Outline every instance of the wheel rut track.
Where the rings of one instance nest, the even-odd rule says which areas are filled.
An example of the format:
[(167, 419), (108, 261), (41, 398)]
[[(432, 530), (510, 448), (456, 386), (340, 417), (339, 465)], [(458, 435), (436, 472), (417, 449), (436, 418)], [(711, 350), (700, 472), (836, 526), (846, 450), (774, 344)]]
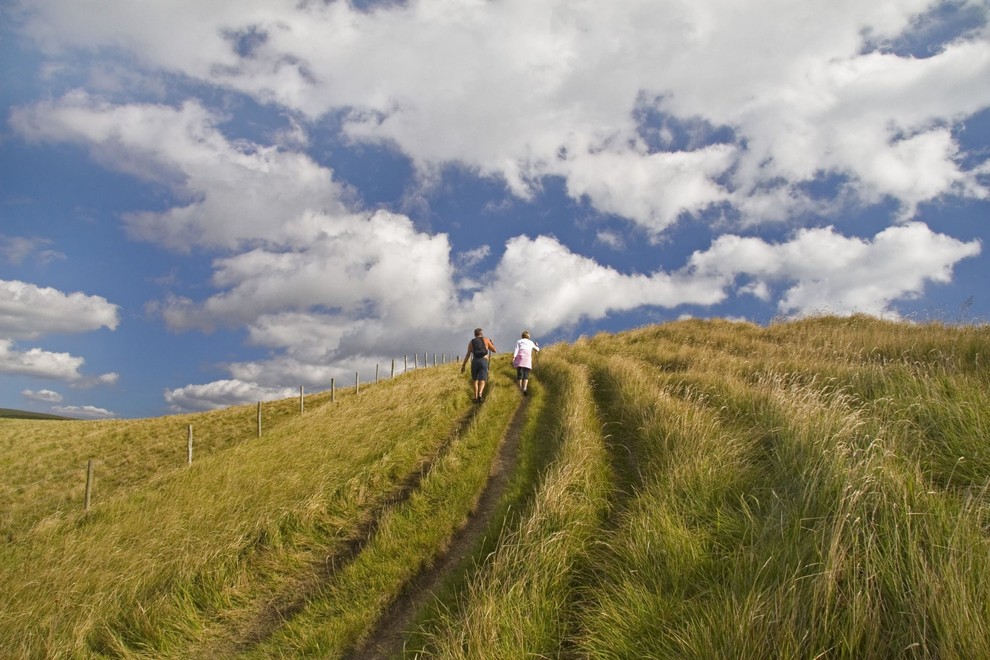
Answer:
[(388, 510), (405, 502), (419, 487), (421, 482), (432, 470), (435, 464), (444, 457), (456, 439), (461, 436), (477, 415), (478, 407), (472, 406), (430, 458), (407, 476), (391, 494), (375, 507), (368, 521), (353, 534), (341, 551), (315, 564), (310, 578), (293, 589), (291, 597), (270, 602), (254, 617), (253, 621), (232, 644), (232, 649), (235, 654), (247, 653), (265, 641), (280, 627), (304, 610), (306, 606), (332, 578), (358, 556), (375, 534), (383, 514)]
[(398, 657), (402, 655), (406, 638), (416, 617), (430, 601), (444, 582), (472, 552), (491, 529), (496, 512), (505, 492), (518, 457), (523, 425), (526, 421), (529, 400), (524, 398), (515, 412), (490, 470), (488, 481), (466, 523), (451, 539), (448, 546), (439, 557), (408, 584), (401, 595), (383, 615), (366, 643), (347, 654), (348, 660), (367, 660)]

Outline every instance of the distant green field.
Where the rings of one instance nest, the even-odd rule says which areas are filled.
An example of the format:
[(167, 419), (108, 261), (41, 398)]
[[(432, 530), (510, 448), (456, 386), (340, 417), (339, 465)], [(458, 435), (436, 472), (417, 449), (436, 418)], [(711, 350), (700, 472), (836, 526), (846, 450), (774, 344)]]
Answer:
[(69, 420), (73, 418), (49, 414), (33, 412), (6, 408), (0, 408), (0, 418), (19, 419), (48, 420)]

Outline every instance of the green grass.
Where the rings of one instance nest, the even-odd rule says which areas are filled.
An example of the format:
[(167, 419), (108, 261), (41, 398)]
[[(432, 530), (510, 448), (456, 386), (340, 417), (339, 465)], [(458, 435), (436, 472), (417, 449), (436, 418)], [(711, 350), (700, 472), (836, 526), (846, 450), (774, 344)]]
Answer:
[(580, 600), (578, 577), (587, 558), (597, 528), (605, 512), (610, 472), (592, 403), (587, 370), (548, 356), (541, 358), (540, 373), (548, 395), (557, 399), (557, 405), (547, 413), (553, 417), (548, 436), (535, 441), (561, 445), (557, 460), (541, 478), (537, 494), (519, 527), (506, 534), (482, 571), (477, 574), (462, 599), (437, 626), (428, 648), (430, 653), (444, 657), (520, 657), (560, 655), (568, 650)]
[(266, 658), (281, 654), (330, 657), (342, 656), (351, 648), (366, 640), (374, 624), (420, 570), (434, 561), (446, 543), (463, 524), (477, 502), (488, 477), (489, 469), (520, 398), (503, 374), (494, 378), (483, 405), (476, 408), (476, 413), (455, 438), (408, 500), (384, 512), (373, 536), (358, 556), (326, 581), (304, 610), (251, 652), (253, 656)]
[[(545, 349), (533, 378), (518, 460), (493, 524), (409, 631), (408, 653), (451, 658), (583, 657), (990, 658), (990, 448), (990, 327), (887, 322), (859, 317), (813, 319), (769, 325), (691, 320), (596, 336)], [(507, 366), (495, 367), (490, 400), (480, 408), (470, 403), (468, 380), (451, 365), (418, 371), (354, 392), (308, 398), (304, 416), (293, 399), (266, 405), (265, 435), (257, 439), (254, 405), (198, 415), (106, 422), (0, 419), (0, 468), (8, 477), (0, 492), (0, 646), (9, 657), (343, 657), (376, 630), (382, 616), (422, 568), (437, 560), (475, 505), (520, 399)], [(82, 512), (85, 463), (92, 457), (98, 466), (93, 508)], [(192, 423), (197, 438), (194, 464), (185, 466), (186, 429)]]

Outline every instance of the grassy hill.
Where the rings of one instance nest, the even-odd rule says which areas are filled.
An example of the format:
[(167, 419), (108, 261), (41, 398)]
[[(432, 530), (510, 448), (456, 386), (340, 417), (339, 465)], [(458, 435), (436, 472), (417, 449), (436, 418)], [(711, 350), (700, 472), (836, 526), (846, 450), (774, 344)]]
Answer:
[[(0, 418), (0, 603), (0, 645), (10, 657), (376, 657), (420, 650), (437, 657), (870, 657), (990, 658), (990, 554), (988, 544), (990, 457), (990, 328), (903, 324), (853, 316), (759, 326), (692, 319), (545, 348), (526, 399), (517, 394), (510, 365), (497, 361), (486, 403), (471, 404), (467, 380), (453, 364), (422, 369), (365, 388), (308, 397), (302, 414), (297, 399), (265, 404), (260, 438), (254, 406), (158, 419), (59, 423)], [(93, 458), (96, 477), (91, 508), (83, 512), (86, 464)], [(194, 461), (187, 465), (188, 428), (194, 432)]]

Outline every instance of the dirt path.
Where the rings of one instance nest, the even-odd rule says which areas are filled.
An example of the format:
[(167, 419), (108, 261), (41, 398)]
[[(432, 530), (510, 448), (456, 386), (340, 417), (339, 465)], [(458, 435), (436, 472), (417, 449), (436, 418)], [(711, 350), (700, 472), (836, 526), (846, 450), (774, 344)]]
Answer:
[(391, 495), (378, 504), (366, 524), (355, 532), (342, 549), (314, 565), (311, 573), (299, 581), (287, 583), (281, 594), (263, 605), (257, 613), (245, 620), (234, 622), (229, 632), (219, 632), (216, 640), (207, 643), (202, 651), (204, 657), (227, 657), (241, 655), (249, 652), (267, 639), (282, 625), (304, 609), (307, 604), (332, 577), (359, 554), (374, 534), (383, 512), (407, 500), (434, 466), (447, 452), (456, 438), (464, 432), (479, 411), (473, 406), (459, 421), (437, 451), (435, 455), (408, 476)]
[(430, 601), (447, 576), (471, 553), (490, 528), (493, 517), (504, 494), (518, 456), (520, 440), (528, 406), (528, 399), (524, 399), (515, 413), (492, 466), (487, 485), (465, 526), (455, 534), (444, 554), (420, 574), (408, 585), (403, 594), (383, 616), (367, 644), (348, 655), (351, 660), (364, 660), (397, 657), (401, 655), (406, 636), (415, 618), (426, 604)]

